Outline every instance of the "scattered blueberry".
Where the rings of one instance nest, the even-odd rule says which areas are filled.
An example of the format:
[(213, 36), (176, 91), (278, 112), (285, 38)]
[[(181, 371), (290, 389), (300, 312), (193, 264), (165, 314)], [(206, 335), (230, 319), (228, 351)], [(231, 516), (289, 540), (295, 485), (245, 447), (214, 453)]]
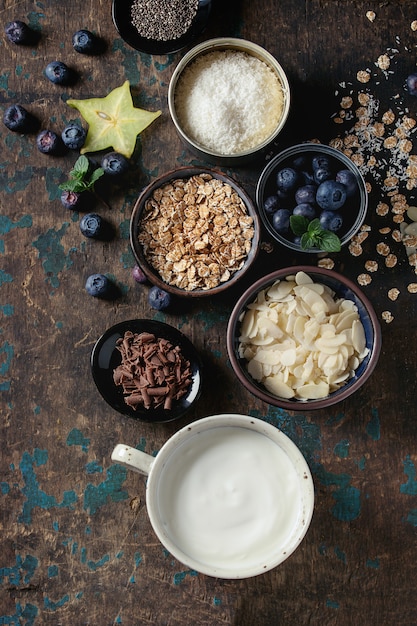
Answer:
[(54, 155), (59, 154), (62, 150), (63, 145), (62, 142), (61, 137), (54, 132), (45, 128), (44, 130), (40, 131), (36, 139), (36, 144), (39, 151), (45, 154), (50, 154)]
[(88, 201), (91, 196), (88, 192), (78, 192), (65, 190), (61, 192), (61, 202), (63, 206), (67, 209), (76, 211), (80, 211), (85, 210), (88, 204)]
[(103, 43), (101, 39), (88, 30), (82, 29), (74, 33), (72, 37), (72, 44), (75, 51), (82, 54), (93, 55), (100, 54), (103, 50)]
[(347, 169), (344, 169), (339, 171), (336, 175), (336, 181), (342, 183), (346, 187), (346, 191), (347, 197), (351, 197), (358, 191), (358, 186), (355, 174), (351, 170)]
[(307, 203), (301, 203), (296, 206), (293, 210), (293, 215), (297, 215), (305, 217), (310, 220), (314, 219), (316, 215), (316, 212), (314, 208), (311, 204)]
[(85, 288), (88, 294), (94, 297), (103, 298), (108, 298), (112, 296), (114, 292), (114, 287), (112, 283), (105, 275), (98, 273), (89, 276), (85, 284)]
[(284, 233), (288, 232), (290, 225), (290, 218), (291, 212), (287, 209), (279, 209), (272, 215), (272, 224), (275, 230), (280, 233)]
[(407, 82), (406, 80), (408, 90), (411, 96), (417, 96), (417, 73), (413, 73), (407, 77)]
[(340, 213), (334, 211), (324, 210), (320, 213), (319, 220), (320, 224), (323, 229), (328, 230), (334, 232), (338, 232), (341, 228), (343, 224), (343, 219)]
[(334, 180), (325, 180), (318, 188), (316, 196), (316, 202), (322, 209), (331, 210), (337, 210), (342, 207), (346, 200), (346, 189), (344, 185)]
[(15, 20), (7, 23), (5, 27), (5, 33), (10, 42), (19, 45), (28, 45), (33, 44), (36, 38), (34, 31), (24, 22), (20, 20)]
[(141, 284), (143, 284), (147, 282), (147, 278), (143, 271), (140, 267), (136, 265), (136, 266), (133, 267), (132, 272), (132, 276), (135, 281)]
[(278, 171), (276, 179), (278, 189), (285, 192), (289, 192), (294, 190), (299, 183), (300, 179), (299, 174), (294, 168), (287, 167), (282, 169)]
[(8, 107), (5, 111), (3, 117), (3, 121), (6, 127), (13, 132), (28, 133), (35, 132), (39, 127), (39, 121), (21, 105), (16, 104)]
[(101, 166), (106, 174), (113, 176), (119, 176), (123, 174), (128, 170), (129, 166), (129, 161), (125, 156), (120, 153), (116, 152), (111, 152), (103, 156), (101, 163)]
[(80, 222), (80, 230), (83, 235), (88, 238), (92, 238), (97, 239), (106, 240), (110, 239), (113, 233), (111, 225), (99, 215), (95, 213), (86, 213), (82, 218)]
[(73, 82), (75, 77), (71, 69), (64, 63), (60, 61), (52, 61), (46, 66), (45, 71), (45, 75), (52, 83), (62, 85), (67, 85)]
[(315, 202), (316, 193), (317, 189), (317, 185), (308, 184), (298, 188), (295, 193), (294, 198), (296, 204), (300, 204), (305, 203), (314, 204)]
[(83, 127), (76, 123), (69, 123), (63, 130), (61, 134), (61, 138), (64, 143), (69, 149), (78, 150), (84, 145), (86, 138), (87, 132)]
[(280, 204), (280, 203), (279, 199), (277, 195), (273, 195), (271, 196), (270, 196), (265, 199), (263, 208), (266, 213), (273, 213), (279, 208)]
[(148, 301), (151, 307), (157, 310), (163, 310), (169, 307), (171, 303), (171, 295), (166, 291), (157, 286), (153, 286), (149, 291), (148, 296)]

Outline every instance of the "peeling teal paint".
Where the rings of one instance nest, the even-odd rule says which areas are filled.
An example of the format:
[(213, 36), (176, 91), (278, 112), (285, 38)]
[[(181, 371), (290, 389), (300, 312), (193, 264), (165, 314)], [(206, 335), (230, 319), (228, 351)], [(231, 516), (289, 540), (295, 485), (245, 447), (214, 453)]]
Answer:
[(10, 491), (10, 486), (7, 482), (3, 481), (0, 484), (0, 491), (2, 495), (7, 495)]
[(39, 236), (39, 238), (31, 244), (38, 249), (39, 254), (46, 277), (45, 281), (50, 283), (56, 289), (59, 285), (58, 274), (72, 265), (72, 260), (65, 253), (61, 241), (69, 225), (68, 223), (63, 223), (62, 227), (58, 230), (50, 229), (43, 235)]
[(374, 408), (372, 411), (372, 417), (368, 424), (367, 423), (366, 431), (369, 437), (371, 437), (374, 441), (378, 441), (380, 438), (380, 421), (378, 411)]
[(44, 607), (49, 610), (54, 611), (63, 606), (67, 603), (69, 602), (70, 598), (69, 594), (65, 594), (62, 598), (55, 602), (51, 600), (47, 597), (44, 598)]
[(335, 547), (334, 552), (337, 558), (345, 564), (347, 563), (346, 555), (347, 554), (338, 547)]
[(415, 527), (417, 527), (417, 509), (412, 509), (407, 516), (406, 521)]
[(129, 81), (132, 86), (139, 85), (140, 83), (140, 74), (138, 60), (138, 56), (137, 52), (128, 48), (121, 39), (116, 39), (113, 44), (112, 51), (116, 53), (120, 52), (123, 58), (121, 64), (125, 71), (125, 76)]
[[(33, 176), (33, 167), (27, 166), (22, 170), (15, 169), (12, 176), (8, 176), (7, 172), (2, 173), (0, 177), (0, 188), (7, 193), (13, 193), (25, 190), (31, 181)], [(10, 148), (11, 150), (15, 150), (14, 142), (17, 140), (14, 136), (6, 143), (10, 144), (10, 140), (13, 144)], [(20, 146), (24, 144), (19, 144)]]
[(47, 167), (45, 175), (45, 183), (48, 194), (49, 201), (60, 199), (62, 191), (59, 188), (59, 184), (61, 183), (64, 176), (64, 172), (61, 168), (53, 167)]
[(417, 490), (416, 469), (414, 464), (409, 454), (406, 458), (403, 463), (404, 467), (404, 472), (408, 477), (408, 481), (400, 486), (400, 492), (407, 495), (417, 495)]
[(10, 232), (16, 228), (29, 228), (32, 226), (33, 222), (32, 216), (28, 214), (24, 215), (18, 220), (14, 222), (6, 215), (0, 215), (0, 234), (2, 235), (6, 234)]
[(221, 598), (214, 596), (213, 599), (213, 605), (215, 606), (219, 606), (223, 603), (222, 602)]
[(53, 578), (58, 576), (59, 570), (57, 565), (50, 565), (48, 568), (48, 576), (49, 578)]
[(99, 508), (105, 505), (109, 502), (119, 502), (128, 498), (128, 493), (122, 489), (122, 483), (126, 480), (127, 472), (126, 468), (118, 464), (115, 464), (107, 469), (107, 476), (105, 480), (97, 486), (90, 484), (87, 485), (84, 493), (84, 510), (87, 510), (93, 516)]
[(329, 599), (327, 599), (326, 602), (326, 606), (330, 608), (338, 609), (340, 605), (339, 604), (337, 601)]
[(349, 445), (350, 445), (348, 440), (343, 440), (336, 444), (336, 445), (334, 449), (334, 452), (338, 457), (343, 459), (348, 457), (349, 455)]
[(10, 283), (13, 282), (13, 276), (1, 269), (0, 270), (0, 286), (1, 286), (6, 283)]
[(21, 461), (19, 465), (23, 479), (25, 484), (21, 490), (22, 494), (27, 498), (23, 505), (22, 512), (18, 518), (19, 523), (30, 524), (32, 520), (32, 511), (36, 508), (40, 508), (48, 510), (52, 508), (72, 508), (72, 506), (77, 500), (77, 494), (73, 491), (65, 491), (61, 502), (58, 502), (54, 496), (48, 494), (39, 488), (37, 478), (33, 467), (46, 464), (48, 458), (48, 454), (46, 450), (35, 449), (32, 456), (27, 452), (23, 453)]
[(54, 531), (58, 532), (59, 530), (59, 525), (58, 521), (55, 521), (52, 523), (52, 527)]
[(77, 428), (73, 428), (70, 432), (67, 437), (66, 444), (69, 446), (81, 446), (83, 452), (88, 452), (90, 442), (90, 438), (85, 438), (81, 431)]
[(14, 349), (12, 345), (11, 346), (6, 340), (0, 347), (0, 375), (5, 376), (9, 371), (12, 360), (14, 356)]
[(182, 583), (187, 576), (198, 576), (198, 572), (194, 570), (185, 570), (187, 571), (178, 572), (174, 574), (173, 581), (175, 585), (178, 585)]
[(14, 313), (14, 306), (10, 304), (6, 304), (1, 306), (0, 305), (0, 309), (5, 317), (9, 317), (13, 315)]
[(18, 587), (22, 585), (28, 585), (33, 577), (38, 566), (38, 560), (34, 557), (30, 555), (26, 555), (24, 559), (18, 554), (16, 557), (16, 562), (14, 566), (0, 568), (0, 584), (3, 584), (7, 578), (8, 586)]
[(6, 615), (0, 616), (0, 625), (15, 626), (35, 626), (35, 621), (38, 615), (39, 610), (38, 607), (32, 604), (28, 603), (23, 607), (20, 602), (16, 602), (16, 610), (14, 615)]
[(103, 468), (96, 462), (98, 461), (93, 461), (89, 463), (85, 466), (87, 474), (101, 473), (103, 472)]
[(142, 561), (142, 557), (140, 553), (139, 552), (135, 552), (134, 557), (134, 563), (136, 568), (140, 565)]
[(96, 561), (88, 560), (87, 564), (90, 570), (95, 571), (107, 563), (110, 559), (109, 555), (104, 555), (100, 560)]
[(380, 566), (380, 559), (378, 558), (374, 559), (368, 559), (366, 562), (366, 566), (373, 569), (378, 569)]

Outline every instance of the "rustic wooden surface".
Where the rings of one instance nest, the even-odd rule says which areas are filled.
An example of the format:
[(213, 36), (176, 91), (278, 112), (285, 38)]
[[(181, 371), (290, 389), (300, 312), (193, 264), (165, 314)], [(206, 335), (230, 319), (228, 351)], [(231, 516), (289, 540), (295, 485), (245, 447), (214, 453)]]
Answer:
[[(416, 331), (417, 297), (406, 288), (417, 280), (401, 244), (381, 232), (375, 209), (384, 194), (374, 179), (367, 222), (373, 229), (358, 258), (346, 250), (332, 257), (336, 268), (357, 281), (367, 259), (377, 259), (380, 267), (365, 290), (381, 320), (384, 347), (375, 373), (355, 397), (324, 411), (291, 414), (260, 403), (238, 386), (227, 361), (225, 334), (228, 316), (243, 283), (224, 298), (179, 303), (175, 309), (161, 315), (147, 305), (147, 288), (133, 283), (128, 236), (129, 215), (138, 190), (160, 172), (197, 161), (179, 142), (167, 112), (168, 81), (182, 53), (157, 58), (136, 52), (123, 43), (112, 25), (110, 0), (82, 0), (42, 2), (3, 0), (0, 7), (1, 24), (16, 18), (27, 21), (42, 34), (37, 46), (19, 48), (0, 38), (0, 109), (20, 101), (41, 118), (43, 126), (61, 131), (65, 122), (77, 116), (65, 103), (67, 98), (102, 97), (128, 79), (138, 107), (163, 110), (161, 118), (142, 134), (135, 156), (135, 172), (122, 188), (112, 189), (111, 210), (95, 207), (117, 227), (117, 239), (106, 244), (84, 239), (78, 229), (79, 216), (62, 209), (58, 189), (75, 160), (74, 152), (57, 158), (38, 153), (32, 136), (15, 135), (1, 125), (0, 308), (1, 473), (0, 624), (239, 626), (361, 625), (412, 626), (416, 624), (417, 437), (416, 406), (417, 352)], [(110, 462), (113, 446), (121, 441), (153, 453), (186, 421), (223, 411), (248, 413), (271, 421), (299, 445), (311, 467), (316, 486), (316, 506), (312, 524), (304, 542), (284, 565), (260, 577), (239, 581), (216, 580), (188, 570), (166, 553), (154, 536), (146, 512), (144, 479)], [(272, 152), (300, 140), (316, 138), (326, 142), (344, 133), (348, 126), (335, 124), (343, 92), (355, 98), (361, 89), (378, 94), (387, 106), (416, 118), (417, 102), (404, 91), (405, 77), (415, 69), (417, 36), (409, 24), (417, 17), (416, 2), (396, 0), (374, 3), (351, 0), (217, 1), (208, 28), (200, 39), (231, 35), (250, 39), (273, 52), (287, 71), (294, 97), (289, 123)], [(198, 347), (206, 366), (205, 388), (198, 406), (182, 423), (154, 427), (117, 415), (100, 397), (90, 376), (89, 357), (95, 341), (111, 324), (137, 317), (159, 318), (183, 330)], [(97, 271), (112, 275), (123, 291), (119, 300), (109, 303), (90, 298), (83, 289), (86, 276)], [(89, 28), (107, 40), (107, 50), (101, 57), (88, 57), (72, 51), (71, 34), (80, 28)], [(71, 89), (54, 86), (43, 77), (44, 65), (58, 57), (77, 69), (81, 78)], [(262, 250), (251, 278), (296, 261), (317, 264), (316, 256), (299, 259), (278, 248)], [(228, 171), (252, 193), (264, 162)], [(388, 269), (374, 247), (385, 236), (399, 263)], [(392, 60), (389, 73), (378, 70), (377, 58), (388, 51)], [(373, 76), (368, 85), (358, 83), (356, 73), (367, 68)], [(387, 297), (392, 287), (401, 291), (396, 302)], [(391, 324), (381, 319), (384, 310), (393, 315)], [(371, 8), (377, 15), (372, 23), (365, 15)], [(383, 225), (395, 226), (391, 211)], [(414, 191), (402, 191), (413, 205)]]

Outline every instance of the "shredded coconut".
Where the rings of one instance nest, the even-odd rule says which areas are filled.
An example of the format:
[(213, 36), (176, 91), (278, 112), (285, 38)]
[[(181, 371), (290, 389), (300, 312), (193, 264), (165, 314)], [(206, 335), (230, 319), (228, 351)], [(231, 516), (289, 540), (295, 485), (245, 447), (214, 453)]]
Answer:
[(282, 117), (284, 102), (284, 94), (280, 80), (269, 66), (259, 59), (244, 52), (231, 50), (209, 52), (197, 59), (184, 71), (178, 82), (175, 99), (176, 110), (180, 124), (186, 134), (194, 141), (204, 147), (220, 154), (236, 154), (255, 148), (272, 135)]

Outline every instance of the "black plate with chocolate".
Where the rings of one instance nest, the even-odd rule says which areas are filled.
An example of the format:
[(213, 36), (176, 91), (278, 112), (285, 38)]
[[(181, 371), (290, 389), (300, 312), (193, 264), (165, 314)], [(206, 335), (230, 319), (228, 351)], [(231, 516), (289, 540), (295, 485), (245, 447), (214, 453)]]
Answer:
[[(177, 329), (165, 323), (144, 319), (123, 321), (110, 328), (98, 339), (91, 353), (91, 369), (94, 382), (105, 401), (117, 411), (125, 415), (148, 422), (168, 422), (182, 417), (194, 404), (201, 394), (202, 378), (202, 363), (197, 351), (189, 339)], [(123, 385), (121, 381), (121, 371), (132, 369), (133, 357), (126, 363), (123, 354), (124, 341), (131, 340), (132, 334), (143, 336), (150, 334), (157, 339), (169, 342), (185, 365), (187, 382), (179, 397), (168, 398), (158, 404), (156, 397), (162, 395), (165, 383), (158, 379), (144, 385), (137, 382), (138, 390), (133, 390), (134, 385)], [(146, 388), (143, 397), (141, 388)]]

